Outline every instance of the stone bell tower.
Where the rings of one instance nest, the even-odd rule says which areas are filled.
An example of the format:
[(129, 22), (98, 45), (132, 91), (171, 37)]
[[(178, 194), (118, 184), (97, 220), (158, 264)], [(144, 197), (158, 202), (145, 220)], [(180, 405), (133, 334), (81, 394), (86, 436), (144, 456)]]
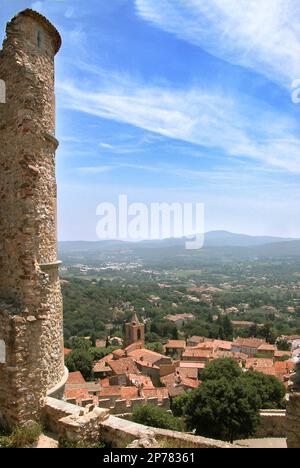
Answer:
[(135, 343), (139, 343), (144, 344), (145, 326), (145, 325), (141, 323), (140, 322), (138, 318), (136, 313), (134, 313), (132, 317), (131, 322), (125, 324), (125, 329), (126, 343), (127, 345)]
[(63, 349), (62, 300), (58, 272), (59, 264), (57, 257), (55, 154), (58, 144), (55, 135), (54, 58), (61, 45), (60, 35), (47, 19), (32, 10), (28, 9), (15, 16), (7, 26), (6, 35), (0, 55), (0, 80), (5, 83), (6, 93), (5, 102), (0, 103), (0, 425), (10, 427), (30, 419), (39, 420), (46, 395), (59, 395), (63, 390), (66, 375), (64, 366)]

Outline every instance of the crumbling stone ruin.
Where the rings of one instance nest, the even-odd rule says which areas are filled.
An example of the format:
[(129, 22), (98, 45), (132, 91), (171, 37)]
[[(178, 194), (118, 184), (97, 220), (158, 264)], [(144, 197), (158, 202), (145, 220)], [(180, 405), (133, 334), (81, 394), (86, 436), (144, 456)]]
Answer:
[(5, 82), (6, 92), (5, 103), (0, 103), (0, 217), (1, 221), (0, 228), (0, 424), (10, 428), (29, 419), (38, 420), (47, 394), (62, 394), (65, 378), (63, 351), (62, 300), (58, 272), (56, 222), (55, 152), (58, 145), (55, 135), (54, 58), (61, 45), (60, 35), (47, 19), (32, 10), (27, 9), (16, 16), (7, 24), (6, 35), (0, 55), (0, 79)]

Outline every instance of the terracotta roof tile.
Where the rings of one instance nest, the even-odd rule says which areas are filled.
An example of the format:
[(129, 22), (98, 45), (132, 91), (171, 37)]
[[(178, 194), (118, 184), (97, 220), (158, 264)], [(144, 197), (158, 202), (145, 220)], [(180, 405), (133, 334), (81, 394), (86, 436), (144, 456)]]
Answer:
[(255, 348), (257, 348), (263, 344), (266, 344), (265, 340), (263, 340), (255, 338), (242, 338), (238, 337), (233, 343), (235, 345), (246, 347)]
[(169, 340), (165, 346), (167, 348), (176, 349), (176, 348), (180, 349), (184, 349), (186, 347), (186, 343), (185, 340)]
[(248, 358), (246, 361), (246, 368), (248, 369), (252, 367), (255, 369), (258, 367), (261, 368), (274, 368), (274, 364), (273, 359), (257, 358)]
[(138, 374), (139, 372), (137, 367), (133, 359), (126, 357), (128, 358), (121, 358), (117, 360), (113, 360), (108, 362), (108, 364), (112, 370), (114, 374), (119, 375), (131, 373), (132, 374)]
[(67, 384), (85, 384), (86, 382), (84, 378), (81, 373), (82, 372), (77, 371), (75, 372), (70, 372), (68, 377)]
[(198, 348), (186, 348), (182, 355), (183, 359), (185, 357), (191, 357), (206, 358), (208, 359), (213, 357), (212, 351)]

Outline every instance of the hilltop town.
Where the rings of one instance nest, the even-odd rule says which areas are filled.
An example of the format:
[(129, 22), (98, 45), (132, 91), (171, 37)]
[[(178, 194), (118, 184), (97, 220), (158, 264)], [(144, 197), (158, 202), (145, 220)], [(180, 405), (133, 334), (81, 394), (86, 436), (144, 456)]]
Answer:
[[(251, 338), (237, 338), (232, 341), (205, 338), (200, 336), (193, 336), (185, 340), (168, 340), (161, 354), (146, 348), (144, 337), (145, 326), (134, 312), (131, 322), (126, 324), (126, 337), (124, 341), (117, 337), (108, 337), (107, 345), (114, 346), (114, 350), (93, 364), (90, 380), (86, 381), (80, 371), (70, 372), (64, 395), (67, 401), (82, 406), (92, 403), (104, 408), (109, 408), (113, 414), (122, 415), (130, 414), (135, 407), (149, 402), (170, 410), (170, 401), (175, 397), (191, 391), (201, 385), (201, 375), (208, 364), (217, 359), (231, 358), (236, 361), (244, 372), (256, 372), (275, 377), (287, 387), (294, 365), (291, 359), (300, 353), (300, 336), (280, 337), (286, 343), (290, 350), (280, 351), (275, 344), (268, 344), (265, 339)], [(180, 328), (180, 321), (187, 318), (180, 315), (172, 317)], [(105, 344), (100, 340), (96, 340), (96, 347)], [(66, 356), (72, 354), (72, 349), (65, 349)]]

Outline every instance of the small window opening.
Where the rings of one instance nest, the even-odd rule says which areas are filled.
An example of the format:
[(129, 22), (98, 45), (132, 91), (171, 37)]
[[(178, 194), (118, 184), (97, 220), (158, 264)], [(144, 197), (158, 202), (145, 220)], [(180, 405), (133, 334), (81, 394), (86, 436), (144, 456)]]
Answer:
[(41, 30), (37, 30), (37, 45), (40, 50), (43, 46), (43, 34)]

